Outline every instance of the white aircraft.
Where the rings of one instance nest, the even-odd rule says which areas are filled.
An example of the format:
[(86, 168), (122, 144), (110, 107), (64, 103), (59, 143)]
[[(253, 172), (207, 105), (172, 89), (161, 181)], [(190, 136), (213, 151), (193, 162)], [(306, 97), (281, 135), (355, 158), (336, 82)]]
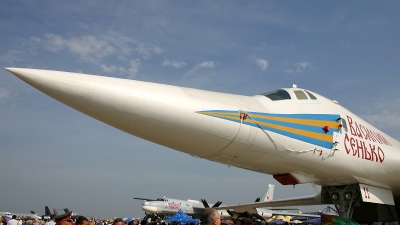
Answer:
[[(163, 197), (163, 198), (154, 199), (140, 198), (135, 198), (133, 199), (144, 200), (142, 206), (142, 210), (146, 212), (147, 215), (171, 216), (180, 210), (181, 210), (194, 218), (201, 218), (203, 215), (205, 209), (209, 207), (208, 203), (202, 198), (201, 201), (188, 199), (189, 200), (182, 200)], [(272, 217), (274, 215), (288, 215), (292, 216), (315, 217), (321, 217), (318, 215), (312, 214), (308, 214), (294, 213), (286, 211), (263, 208), (258, 208), (257, 213), (253, 215), (258, 218), (265, 219)], [(269, 184), (262, 198), (257, 198), (255, 202), (267, 202), (273, 200), (274, 189), (275, 185)], [(218, 210), (220, 214), (222, 219), (229, 219), (233, 218), (241, 217), (243, 212), (237, 212), (222, 210)], [(217, 208), (223, 203), (219, 201), (212, 206), (212, 208)], [(286, 210), (298, 210), (296, 209), (283, 209)]]
[[(197, 200), (192, 200), (190, 199), (186, 200), (182, 200), (170, 198), (163, 197), (163, 198), (152, 199), (144, 198), (133, 198), (139, 200), (144, 200), (142, 206), (142, 210), (148, 215), (162, 216), (163, 217), (167, 216), (171, 216), (181, 210), (194, 218), (201, 218), (206, 207), (204, 205), (204, 199), (202, 199), (203, 203)], [(226, 210), (219, 210), (222, 218), (230, 217)], [(217, 207), (222, 203), (218, 202), (211, 207)]]
[(41, 216), (37, 215), (34, 211), (30, 211), (30, 214), (26, 213), (18, 213), (4, 212), (0, 212), (0, 216), (6, 216), (11, 218), (14, 215), (16, 215), (17, 218), (26, 218), (37, 219), (41, 219)]
[[(195, 218), (201, 218), (205, 209), (209, 207), (208, 203), (202, 198), (201, 201), (188, 199), (189, 200), (182, 200), (163, 197), (163, 198), (154, 199), (140, 198), (135, 198), (133, 199), (143, 200), (142, 209), (144, 211), (149, 215), (154, 214), (165, 216), (170, 216), (181, 210), (187, 214)], [(273, 198), (274, 189), (275, 185), (269, 184), (262, 198), (257, 198), (255, 202), (264, 201), (271, 201)], [(232, 216), (225, 210), (219, 210), (222, 218), (226, 219)], [(260, 208), (259, 215), (269, 216), (265, 218), (271, 217), (272, 215), (270, 212)], [(214, 208), (220, 206), (222, 202), (219, 201), (211, 206)]]
[(161, 84), (108, 77), (55, 71), (17, 68), (5, 68), (10, 72), (37, 89), (59, 101), (79, 111), (125, 132), (167, 147), (208, 160), (271, 175), (283, 185), (294, 185), (308, 183), (313, 183), (323, 186), (321, 192), (313, 196), (229, 206), (228, 208), (253, 212), (258, 208), (264, 207), (324, 204), (334, 204), (340, 216), (351, 217), (358, 222), (371, 221), (390, 221), (399, 220), (400, 204), (400, 143), (332, 100), (302, 88), (284, 88), (270, 92), (253, 96), (236, 95)]

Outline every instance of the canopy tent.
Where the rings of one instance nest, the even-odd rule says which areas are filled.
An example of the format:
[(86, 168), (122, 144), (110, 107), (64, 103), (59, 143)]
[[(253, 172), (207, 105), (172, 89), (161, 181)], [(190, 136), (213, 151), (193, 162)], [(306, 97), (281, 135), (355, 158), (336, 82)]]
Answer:
[(130, 217), (122, 217), (122, 219), (125, 223), (125, 221), (131, 222), (134, 220)]
[(197, 220), (193, 219), (186, 214), (181, 210), (178, 211), (178, 212), (169, 218), (164, 221), (167, 222), (171, 222), (175, 221), (179, 223), (183, 222), (186, 223), (192, 223), (190, 222), (197, 224)]

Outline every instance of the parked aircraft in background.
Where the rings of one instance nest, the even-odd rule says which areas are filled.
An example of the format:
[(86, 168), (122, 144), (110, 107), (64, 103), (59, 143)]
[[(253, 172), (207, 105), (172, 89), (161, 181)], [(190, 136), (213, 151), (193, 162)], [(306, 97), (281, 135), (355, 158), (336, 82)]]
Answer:
[[(204, 198), (200, 200), (202, 201), (187, 199), (189, 200), (182, 200), (163, 197), (163, 198), (154, 199), (142, 198), (133, 198), (139, 200), (144, 200), (142, 206), (142, 210), (146, 212), (147, 215), (151, 215), (153, 214), (161, 216), (171, 216), (181, 210), (194, 218), (201, 218), (205, 209), (210, 207)], [(273, 196), (274, 189), (274, 185), (271, 184), (270, 183), (261, 199), (263, 201), (268, 201), (272, 200)], [(231, 218), (231, 215), (225, 210), (219, 210), (220, 214), (223, 219)], [(212, 207), (217, 207), (223, 202), (219, 202), (215, 203)], [(259, 197), (256, 201), (260, 201)]]
[[(201, 218), (203, 215), (205, 209), (210, 207), (206, 200), (202, 199), (201, 198), (201, 202), (197, 200), (182, 200), (163, 197), (163, 198), (154, 199), (140, 198), (133, 198), (139, 200), (144, 200), (142, 206), (142, 210), (146, 212), (146, 215), (155, 215), (164, 217), (167, 216), (171, 216), (181, 210), (194, 218)], [(247, 212), (241, 211), (218, 210), (220, 214), (222, 219), (235, 219), (240, 217), (244, 217), (253, 216), (260, 219), (266, 219), (271, 217), (275, 215), (295, 216), (310, 217), (320, 217), (319, 215), (311, 214), (294, 213), (283, 210), (299, 210), (297, 209), (279, 209), (257, 208), (257, 213), (248, 215)], [(269, 184), (262, 198), (257, 198), (255, 202), (267, 202), (273, 200), (274, 189), (275, 185)], [(218, 208), (222, 202), (218, 202), (211, 206), (214, 208)]]
[(294, 185), (308, 183), (314, 183), (322, 186), (322, 192), (313, 196), (229, 206), (228, 209), (243, 210), (256, 213), (258, 208), (264, 207), (325, 204), (334, 204), (340, 216), (351, 217), (358, 222), (389, 221), (397, 221), (400, 210), (400, 143), (332, 100), (305, 89), (294, 87), (281, 89), (253, 96), (236, 95), (154, 83), (107, 77), (55, 71), (17, 68), (6, 68), (13, 74), (44, 93), (77, 110), (123, 131), (158, 144), (192, 155), (212, 161), (271, 175), (283, 185)]
[(38, 215), (33, 211), (30, 211), (29, 215), (28, 213), (18, 213), (4, 212), (0, 212), (0, 216), (6, 216), (11, 218), (14, 214), (15, 216), (16, 214), (17, 218), (26, 218), (37, 219), (41, 219), (42, 217)]

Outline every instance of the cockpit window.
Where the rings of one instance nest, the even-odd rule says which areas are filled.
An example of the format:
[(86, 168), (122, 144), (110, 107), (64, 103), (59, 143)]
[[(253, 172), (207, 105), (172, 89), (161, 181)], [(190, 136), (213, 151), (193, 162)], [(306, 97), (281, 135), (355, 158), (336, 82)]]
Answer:
[(280, 89), (278, 90), (277, 90), (269, 92), (262, 94), (263, 96), (267, 97), (273, 101), (284, 100), (291, 99), (291, 98), (288, 92), (284, 90)]
[(309, 96), (312, 100), (316, 100), (317, 98), (311, 93), (307, 91), (305, 91)]
[(308, 100), (308, 98), (304, 92), (300, 90), (296, 90), (295, 92), (294, 90), (295, 96), (296, 94), (297, 99), (302, 100)]

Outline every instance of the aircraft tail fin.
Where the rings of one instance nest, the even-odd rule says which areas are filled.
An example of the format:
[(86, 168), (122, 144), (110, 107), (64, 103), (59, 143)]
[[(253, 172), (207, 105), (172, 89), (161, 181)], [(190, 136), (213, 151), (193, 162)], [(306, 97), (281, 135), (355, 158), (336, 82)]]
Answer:
[(48, 206), (45, 206), (45, 215), (47, 216), (51, 216), (51, 212)]
[(68, 208), (65, 208), (63, 209), (66, 215), (67, 214), (70, 212)]
[(268, 201), (272, 201), (273, 199), (274, 189), (275, 185), (271, 184), (269, 184), (262, 198), (261, 199), (262, 202)]

